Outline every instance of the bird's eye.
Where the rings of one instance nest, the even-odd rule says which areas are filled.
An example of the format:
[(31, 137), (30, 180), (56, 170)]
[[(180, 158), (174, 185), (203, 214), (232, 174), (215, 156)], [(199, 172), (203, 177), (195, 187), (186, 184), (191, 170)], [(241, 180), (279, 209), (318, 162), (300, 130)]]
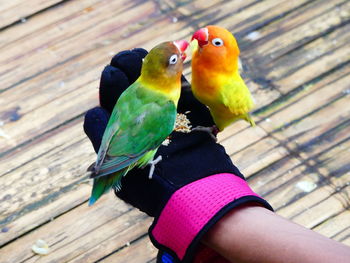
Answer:
[(223, 45), (224, 44), (223, 40), (219, 38), (216, 38), (212, 40), (212, 43), (213, 45), (218, 47)]
[(178, 56), (176, 54), (172, 55), (169, 59), (169, 64), (176, 64), (178, 59)]

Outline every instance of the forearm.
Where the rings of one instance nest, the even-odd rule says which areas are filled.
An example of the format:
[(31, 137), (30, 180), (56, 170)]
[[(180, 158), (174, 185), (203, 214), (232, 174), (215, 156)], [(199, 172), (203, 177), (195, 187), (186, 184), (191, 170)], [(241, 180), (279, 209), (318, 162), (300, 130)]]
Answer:
[(234, 262), (267, 262), (271, 263), (276, 262), (335, 262), (339, 263), (344, 262), (350, 262), (350, 248), (342, 244), (332, 240), (283, 218), (264, 208), (259, 206), (245, 206), (233, 210), (219, 221), (205, 236), (202, 241), (208, 246), (214, 249), (219, 253), (228, 259)]

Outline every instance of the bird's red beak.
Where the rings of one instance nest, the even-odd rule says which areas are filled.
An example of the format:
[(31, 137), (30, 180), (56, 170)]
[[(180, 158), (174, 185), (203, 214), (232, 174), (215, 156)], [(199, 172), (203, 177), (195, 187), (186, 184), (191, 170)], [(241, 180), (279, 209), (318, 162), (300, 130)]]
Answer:
[(186, 59), (186, 55), (185, 51), (189, 45), (189, 43), (185, 40), (176, 40), (178, 41), (173, 41), (174, 44), (178, 49), (181, 55), (182, 60), (184, 61)]
[(191, 41), (195, 39), (199, 42), (198, 43), (199, 47), (203, 47), (203, 46), (208, 44), (209, 38), (209, 33), (207, 28), (201, 28), (193, 34)]

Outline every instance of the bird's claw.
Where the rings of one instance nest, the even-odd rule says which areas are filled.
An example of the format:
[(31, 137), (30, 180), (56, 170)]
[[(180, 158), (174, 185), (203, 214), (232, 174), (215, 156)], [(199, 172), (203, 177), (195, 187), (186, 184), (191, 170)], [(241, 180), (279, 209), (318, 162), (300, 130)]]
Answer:
[(149, 173), (149, 179), (152, 179), (155, 168), (155, 165), (159, 163), (161, 160), (162, 162), (162, 157), (161, 155), (159, 156), (155, 159), (149, 162), (150, 166), (151, 165)]

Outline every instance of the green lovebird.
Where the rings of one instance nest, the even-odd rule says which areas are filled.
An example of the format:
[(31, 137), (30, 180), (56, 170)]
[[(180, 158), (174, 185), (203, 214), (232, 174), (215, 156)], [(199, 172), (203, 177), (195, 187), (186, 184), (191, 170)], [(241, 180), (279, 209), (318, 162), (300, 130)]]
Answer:
[(94, 179), (92, 193), (89, 201), (89, 205), (94, 204), (103, 194), (107, 192), (113, 187), (118, 191), (121, 189), (121, 180), (133, 167), (143, 167), (151, 163), (150, 178), (154, 170), (154, 166), (162, 157), (152, 160), (158, 148), (174, 129), (177, 111), (177, 105), (181, 91), (181, 77), (183, 66), (183, 61), (186, 57), (185, 52), (189, 42), (180, 39), (179, 41), (167, 42), (162, 43), (153, 48), (144, 59), (141, 70), (141, 74), (139, 78), (122, 93), (114, 107), (102, 139), (96, 162), (92, 170), (90, 177)]

